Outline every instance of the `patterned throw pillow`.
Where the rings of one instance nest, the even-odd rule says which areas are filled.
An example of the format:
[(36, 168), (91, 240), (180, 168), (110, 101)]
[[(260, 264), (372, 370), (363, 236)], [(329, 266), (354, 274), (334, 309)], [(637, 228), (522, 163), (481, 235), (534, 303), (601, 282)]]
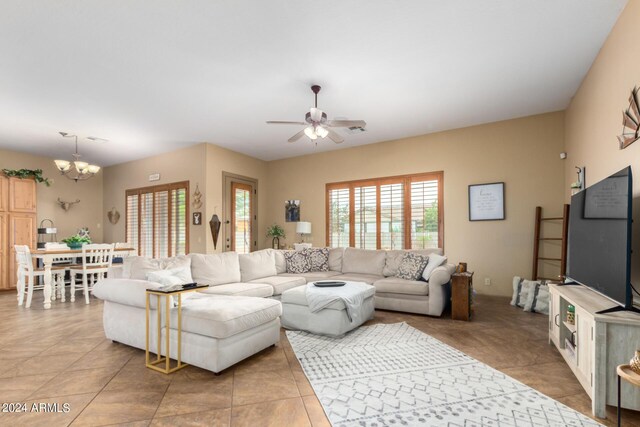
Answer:
[(428, 256), (425, 256), (410, 252), (407, 252), (404, 256), (399, 266), (398, 271), (395, 277), (402, 278), (402, 279), (416, 281), (420, 279), (424, 270), (428, 263)]
[(302, 273), (307, 273), (311, 271), (311, 264), (308, 256), (302, 251), (292, 251), (288, 252), (284, 252), (283, 254), (285, 258), (286, 266), (286, 272), (289, 273), (301, 274)]
[(310, 271), (314, 272), (317, 271), (329, 271), (329, 248), (308, 248), (303, 250), (309, 261), (311, 267)]

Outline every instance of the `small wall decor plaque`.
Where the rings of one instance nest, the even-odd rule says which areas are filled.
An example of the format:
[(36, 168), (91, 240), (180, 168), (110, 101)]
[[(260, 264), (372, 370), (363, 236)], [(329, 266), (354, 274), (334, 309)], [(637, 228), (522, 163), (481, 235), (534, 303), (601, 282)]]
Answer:
[(200, 212), (193, 212), (192, 217), (192, 224), (195, 225), (201, 225), (202, 223), (202, 213)]
[(631, 93), (629, 99), (629, 106), (622, 114), (622, 120), (623, 128), (622, 135), (617, 137), (620, 145), (620, 149), (624, 149), (640, 138), (640, 105), (638, 94), (639, 88), (635, 86)]
[(475, 221), (500, 220), (505, 220), (504, 182), (470, 185), (468, 190), (469, 194), (469, 221)]

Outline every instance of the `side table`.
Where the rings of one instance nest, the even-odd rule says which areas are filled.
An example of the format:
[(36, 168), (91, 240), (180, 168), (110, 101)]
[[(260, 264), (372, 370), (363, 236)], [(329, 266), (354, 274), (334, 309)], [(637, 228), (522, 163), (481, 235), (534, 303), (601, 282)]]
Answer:
[(617, 374), (617, 425), (621, 427), (621, 378), (633, 385), (640, 387), (640, 375), (633, 371), (629, 364), (618, 365), (616, 370)]
[[(188, 287), (183, 287), (182, 284), (161, 289), (146, 289), (146, 324), (145, 359), (146, 367), (166, 374), (170, 374), (189, 365), (181, 362), (181, 340), (182, 318), (182, 294), (196, 291), (199, 289), (208, 287), (205, 285), (199, 285)], [(177, 364), (172, 368), (170, 365), (170, 304), (172, 295), (177, 295)], [(157, 303), (157, 339), (156, 360), (150, 360), (149, 338), (150, 328), (150, 301), (151, 295), (155, 295)], [(162, 329), (161, 320), (161, 297), (164, 297), (165, 303), (165, 357), (161, 357), (161, 333)], [(155, 366), (164, 362), (165, 367)]]
[(470, 321), (472, 313), (471, 307), (472, 303), (473, 277), (473, 272), (464, 272), (462, 273), (453, 273), (451, 281), (451, 303), (452, 301), (451, 315), (453, 320), (457, 320)]

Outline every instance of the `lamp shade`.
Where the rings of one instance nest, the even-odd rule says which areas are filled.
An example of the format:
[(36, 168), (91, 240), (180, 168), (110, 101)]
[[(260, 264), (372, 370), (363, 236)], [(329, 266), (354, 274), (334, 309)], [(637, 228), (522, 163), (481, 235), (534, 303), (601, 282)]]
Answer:
[(309, 222), (298, 222), (296, 226), (296, 233), (303, 234), (311, 234), (311, 223)]

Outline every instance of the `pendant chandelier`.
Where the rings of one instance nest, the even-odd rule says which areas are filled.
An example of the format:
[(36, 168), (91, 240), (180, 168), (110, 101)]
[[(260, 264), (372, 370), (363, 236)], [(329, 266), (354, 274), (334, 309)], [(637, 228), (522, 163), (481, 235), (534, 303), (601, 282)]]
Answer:
[(100, 167), (80, 160), (81, 156), (78, 152), (78, 139), (77, 135), (70, 135), (66, 132), (59, 132), (62, 137), (69, 138), (75, 138), (75, 153), (72, 155), (74, 159), (73, 161), (61, 160), (54, 160), (56, 166), (60, 173), (69, 179), (76, 181), (89, 179), (99, 172)]

